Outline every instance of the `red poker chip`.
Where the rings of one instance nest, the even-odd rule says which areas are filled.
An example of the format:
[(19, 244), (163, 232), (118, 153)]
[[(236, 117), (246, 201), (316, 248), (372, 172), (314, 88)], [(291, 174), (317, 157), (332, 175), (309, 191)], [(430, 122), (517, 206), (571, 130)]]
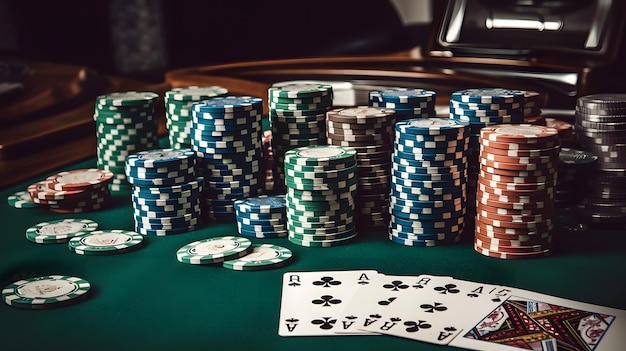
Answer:
[(534, 216), (539, 214), (546, 215), (554, 215), (554, 206), (550, 206), (538, 208), (528, 208), (524, 209), (512, 208), (508, 208), (501, 206), (493, 206), (485, 204), (481, 202), (482, 198), (477, 196), (478, 201), (478, 205), (477, 207), (478, 211), (483, 211), (499, 215), (527, 216)]
[(481, 223), (475, 225), (475, 234), (496, 239), (506, 240), (529, 241), (546, 240), (552, 237), (552, 229), (548, 229), (539, 231), (530, 231), (526, 229), (498, 228), (488, 226)]
[(480, 138), (497, 142), (523, 144), (539, 144), (546, 141), (558, 141), (558, 131), (554, 128), (543, 126), (524, 124), (500, 124), (502, 125), (489, 126), (483, 127), (480, 131)]
[(483, 177), (478, 177), (478, 184), (483, 184), (486, 186), (498, 189), (512, 191), (533, 190), (537, 190), (554, 188), (556, 182), (530, 183), (518, 183), (502, 182), (490, 180)]
[(540, 230), (547, 228), (552, 225), (552, 218), (540, 220), (524, 222), (525, 221), (514, 221), (495, 219), (481, 215), (480, 213), (476, 213), (476, 221), (480, 221), (487, 225), (490, 225), (495, 227), (510, 228), (520, 228)]
[(551, 155), (542, 156), (526, 157), (505, 156), (489, 153), (485, 151), (480, 151), (479, 156), (484, 159), (496, 162), (506, 163), (521, 164), (527, 165), (530, 164), (553, 164), (558, 163), (558, 152)]
[(477, 185), (477, 189), (489, 194), (500, 196), (516, 197), (527, 198), (532, 201), (544, 201), (547, 199), (554, 199), (554, 188), (550, 187), (537, 189), (525, 190), (520, 189), (518, 190), (512, 190), (495, 188), (488, 184), (478, 182)]
[(525, 203), (523, 202), (499, 201), (500, 199), (495, 200), (494, 201), (495, 197), (490, 197), (479, 191), (476, 197), (478, 204), (497, 208), (501, 208), (519, 210), (541, 210), (554, 211), (554, 201), (549, 201), (545, 202), (539, 201), (534, 201)]
[[(547, 126), (546, 119), (541, 113), (541, 111), (535, 111), (534, 112), (532, 108), (526, 109), (528, 108), (524, 108), (524, 124), (529, 124), (536, 125)], [(531, 115), (525, 115), (528, 113), (535, 113)]]
[(550, 253), (549, 249), (544, 251), (528, 253), (514, 253), (500, 252), (496, 252), (486, 249), (474, 245), (474, 249), (479, 253), (486, 256), (503, 259), (529, 259), (547, 257)]
[(475, 247), (477, 247), (494, 252), (505, 253), (521, 254), (528, 253), (543, 252), (550, 249), (550, 246), (542, 245), (511, 246), (507, 246), (495, 244), (483, 241), (480, 239), (475, 239), (474, 242)]
[(109, 196), (110, 194), (108, 187), (97, 188), (97, 191), (82, 191), (79, 195), (57, 200), (50, 200), (34, 198), (33, 201), (40, 204), (51, 205), (58, 205), (66, 203), (72, 203), (88, 201), (97, 199), (104, 196)]
[(501, 149), (506, 150), (526, 150), (545, 149), (554, 147), (558, 147), (560, 144), (559, 140), (548, 140), (535, 143), (523, 144), (512, 143), (502, 142), (493, 141), (479, 138), (479, 141), (482, 146)]
[(550, 219), (551, 219), (555, 216), (549, 213), (545, 214), (520, 215), (512, 214), (501, 214), (496, 212), (492, 212), (488, 211), (492, 208), (487, 208), (487, 205), (482, 207), (478, 207), (476, 212), (483, 218), (487, 218), (491, 220), (503, 221), (507, 222), (516, 223), (533, 223)]
[(540, 171), (525, 171), (509, 170), (501, 169), (490, 167), (480, 164), (478, 169), (489, 173), (494, 174), (505, 176), (514, 177), (531, 177), (546, 176), (551, 175), (557, 173), (557, 168), (553, 168), (548, 170), (547, 172), (542, 170)]
[(553, 173), (552, 175), (542, 176), (530, 176), (526, 177), (518, 176), (506, 176), (502, 175), (494, 174), (480, 170), (479, 172), (479, 176), (487, 180), (498, 182), (507, 183), (521, 184), (544, 183), (555, 183), (557, 180), (557, 174)]
[(80, 169), (78, 170), (74, 170), (61, 172), (47, 178), (49, 182), (47, 186), (54, 190), (67, 190), (88, 189), (100, 187), (108, 184), (112, 180), (114, 175), (111, 171), (96, 169)]
[(67, 198), (76, 197), (81, 195), (85, 192), (82, 189), (74, 190), (61, 191), (53, 189), (48, 185), (49, 181), (45, 180), (29, 185), (27, 190), (33, 200), (39, 199), (40, 200), (62, 200)]
[(554, 147), (539, 149), (513, 150), (496, 148), (482, 145), (480, 147), (480, 152), (490, 154), (502, 156), (513, 157), (534, 157), (549, 156), (558, 155), (560, 148), (559, 146)]
[(507, 238), (502, 238), (494, 237), (481, 233), (475, 232), (474, 235), (475, 240), (478, 239), (485, 243), (497, 245), (502, 246), (528, 246), (541, 245), (545, 247), (549, 247), (552, 243), (552, 234), (545, 237), (541, 237), (537, 236), (535, 237), (525, 236), (520, 239), (516, 239), (513, 235)]
[(558, 166), (558, 156), (556, 163), (548, 163), (526, 164), (520, 163), (500, 162), (496, 161), (488, 160), (484, 158), (480, 158), (480, 164), (489, 167), (497, 168), (502, 169), (522, 171), (539, 171), (548, 172)]

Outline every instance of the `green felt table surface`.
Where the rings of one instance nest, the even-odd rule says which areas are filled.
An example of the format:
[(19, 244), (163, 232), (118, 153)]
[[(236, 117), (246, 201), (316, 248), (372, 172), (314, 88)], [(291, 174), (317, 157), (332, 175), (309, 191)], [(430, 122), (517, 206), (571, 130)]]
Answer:
[[(551, 257), (530, 260), (505, 260), (482, 256), (472, 249), (470, 231), (461, 243), (452, 246), (419, 248), (409, 247), (390, 242), (384, 232), (360, 233), (359, 239), (347, 245), (329, 248), (304, 248), (291, 243), (286, 239), (251, 239), (255, 243), (267, 242), (287, 247), (293, 251), (295, 259), (291, 265), (273, 270), (250, 272), (233, 271), (217, 266), (195, 266), (178, 262), (175, 255), (177, 249), (194, 240), (217, 236), (237, 235), (235, 223), (208, 224), (193, 232), (165, 237), (145, 237), (146, 245), (138, 251), (112, 256), (81, 256), (70, 252), (65, 244), (34, 244), (25, 239), (25, 229), (43, 221), (65, 218), (87, 218), (97, 221), (101, 229), (133, 229), (131, 193), (115, 194), (112, 206), (102, 211), (74, 215), (54, 213), (45, 208), (17, 209), (7, 205), (6, 197), (45, 177), (2, 190), (0, 244), (0, 282), (3, 287), (19, 279), (50, 274), (72, 275), (84, 278), (92, 284), (91, 296), (79, 304), (50, 310), (22, 310), (0, 303), (0, 350), (86, 349), (91, 350), (240, 350), (245, 349), (270, 350), (354, 350), (440, 350), (444, 347), (387, 336), (285, 337), (278, 336), (282, 274), (292, 271), (374, 269), (386, 274), (403, 275), (434, 274), (521, 288), (572, 299), (626, 310), (626, 234), (622, 228), (594, 228), (574, 233), (561, 230), (555, 234), (555, 246)], [(96, 160), (88, 160), (64, 169), (93, 168)]]

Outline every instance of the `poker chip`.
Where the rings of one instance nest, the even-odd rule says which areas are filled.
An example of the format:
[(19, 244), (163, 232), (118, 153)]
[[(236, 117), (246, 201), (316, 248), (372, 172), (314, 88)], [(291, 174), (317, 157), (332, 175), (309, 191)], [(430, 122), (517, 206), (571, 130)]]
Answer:
[(195, 264), (205, 264), (218, 263), (243, 257), (249, 254), (254, 250), (251, 242), (248, 238), (229, 236), (211, 238), (195, 241), (184, 246), (179, 249), (176, 254), (178, 261), (182, 263)]
[(111, 198), (109, 187), (113, 179), (114, 175), (111, 171), (96, 169), (77, 169), (79, 170), (64, 171), (50, 176), (44, 180), (32, 184), (28, 186), (27, 191), (32, 201), (37, 204), (47, 206), (51, 211), (61, 213), (77, 213), (93, 211), (105, 208), (109, 205)]
[(131, 199), (134, 211), (135, 232), (143, 235), (160, 236), (177, 234), (195, 230), (202, 222), (201, 196), (205, 182), (204, 178), (196, 176), (195, 167), (197, 158), (196, 153), (189, 149), (173, 149), (169, 148), (143, 151), (128, 156), (125, 165), (125, 172), (127, 179), (133, 186), (133, 190)]
[[(555, 211), (554, 194), (557, 181), (557, 174), (556, 170), (560, 148), (552, 146), (558, 142), (558, 133), (554, 128), (522, 124), (520, 125), (508, 125), (488, 126), (481, 129), (479, 140), (481, 144), (479, 148), (480, 168), (477, 185), (474, 248), (483, 255), (505, 259), (541, 257), (550, 254)], [(533, 145), (533, 148), (520, 149), (516, 145)], [(496, 142), (507, 146), (500, 148), (490, 142)], [(534, 230), (541, 235), (530, 235)]]
[(389, 204), (390, 220), (387, 227), (389, 241), (408, 246), (425, 247), (456, 243), (464, 230), (464, 216), (466, 212), (465, 194), (466, 178), (466, 153), (469, 128), (466, 122), (440, 118), (415, 118), (397, 122), (395, 126), (395, 138), (391, 169)]
[(124, 253), (139, 248), (143, 241), (143, 236), (135, 232), (123, 230), (96, 230), (81, 236), (71, 238), (68, 243), (69, 250), (80, 255), (104, 255)]
[(42, 222), (32, 226), (26, 230), (26, 238), (31, 242), (44, 244), (53, 243), (61, 243), (66, 242), (72, 238), (89, 234), (98, 228), (98, 224), (92, 220), (86, 219), (62, 219), (45, 222)]
[(284, 195), (276, 195), (272, 196), (262, 195), (257, 197), (247, 198), (234, 201), (233, 206), (236, 213), (236, 220), (240, 235), (248, 237), (263, 238), (268, 238), (285, 237), (287, 233), (286, 200)]
[(19, 191), (7, 197), (7, 203), (15, 208), (34, 208), (41, 207), (41, 205), (33, 202), (28, 191)]
[(157, 119), (154, 113), (154, 105), (158, 97), (156, 93), (129, 91), (127, 92), (119, 92), (98, 96), (96, 100), (94, 115), (96, 126), (97, 145), (96, 146), (97, 168), (110, 171), (115, 175), (108, 187), (112, 191), (130, 190), (131, 186), (126, 180), (124, 169), (125, 160), (128, 155), (141, 151), (153, 149), (158, 147), (158, 128)]
[(222, 266), (229, 269), (243, 271), (251, 271), (273, 269), (284, 266), (290, 262), (293, 256), (292, 251), (284, 247), (268, 244), (252, 245), (252, 251), (248, 254), (240, 258), (233, 260), (223, 261)]
[[(356, 212), (354, 195), (357, 190), (357, 152), (354, 148), (331, 145), (316, 145), (289, 150), (285, 154), (284, 164), (285, 184), (287, 188), (285, 199), (288, 237), (290, 241), (296, 244), (309, 247), (328, 247), (344, 243), (356, 236), (356, 230), (354, 226)], [(301, 237), (301, 228), (319, 229), (315, 238), (307, 238)], [(340, 231), (346, 231), (345, 235), (338, 237), (334, 234)], [(300, 171), (292, 171), (296, 168)]]
[(284, 82), (278, 82), (268, 89), (269, 112), (272, 135), (272, 152), (275, 163), (274, 190), (281, 192), (285, 190), (284, 160), (284, 156), (286, 152), (295, 148), (313, 145), (325, 145), (326, 131), (325, 119), (327, 111), (332, 107), (333, 97), (333, 90), (332, 85), (320, 83)]
[(233, 205), (234, 201), (245, 198), (258, 196), (264, 189), (265, 170), (262, 166), (261, 120), (263, 115), (263, 102), (261, 98), (245, 96), (221, 96), (198, 101), (191, 106), (191, 147), (197, 156), (196, 174), (205, 177), (205, 192), (201, 200), (202, 213), (205, 221), (233, 221), (236, 215)]
[(378, 91), (370, 91), (368, 94), (368, 102), (370, 106), (379, 108), (392, 109), (395, 115), (396, 121), (400, 121), (420, 117), (432, 117), (436, 116), (435, 108), (436, 92), (424, 89), (406, 88), (390, 88)]
[(2, 290), (2, 299), (7, 305), (18, 308), (27, 309), (46, 309), (67, 306), (81, 301), (88, 296), (91, 286), (89, 282), (81, 278), (69, 276), (57, 275), (49, 275), (19, 280), (9, 285)]

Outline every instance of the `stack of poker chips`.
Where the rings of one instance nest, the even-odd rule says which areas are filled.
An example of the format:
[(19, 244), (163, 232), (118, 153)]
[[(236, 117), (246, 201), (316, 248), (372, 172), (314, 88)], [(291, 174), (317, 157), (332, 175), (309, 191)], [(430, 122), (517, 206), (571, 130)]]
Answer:
[(584, 198), (586, 192), (579, 190), (582, 188), (586, 189), (594, 186), (593, 173), (598, 157), (593, 153), (586, 151), (561, 147), (559, 154), (559, 165), (557, 175), (557, 183), (555, 195), (555, 204), (557, 208), (566, 209), (570, 209), (575, 208)]
[(508, 259), (533, 258), (548, 255), (551, 247), (554, 215), (555, 211), (554, 198), (559, 157), (559, 148), (558, 133), (554, 128), (524, 124), (510, 124), (482, 128), (480, 136), (480, 171), (478, 185), (474, 247), (476, 251), (486, 256)]
[(157, 149), (136, 153), (127, 157), (125, 169), (128, 181), (133, 185), (132, 200), (134, 211), (135, 231), (140, 234), (150, 236), (163, 236), (194, 231), (201, 222), (200, 195), (203, 189), (203, 178), (195, 178), (196, 154), (189, 149), (184, 150), (166, 149)]
[(165, 99), (166, 125), (168, 132), (169, 146), (174, 149), (186, 149), (191, 148), (191, 106), (196, 102), (214, 97), (226, 95), (228, 90), (224, 88), (216, 86), (190, 86), (171, 89), (165, 93)]
[(204, 176), (206, 192), (202, 202), (206, 214), (205, 219), (213, 221), (228, 221), (235, 220), (235, 210), (233, 204), (236, 200), (260, 195), (264, 187), (264, 171), (262, 167), (262, 124), (263, 102), (260, 98), (244, 96), (230, 96), (226, 97), (217, 97), (195, 103), (192, 107), (192, 148), (197, 154), (198, 174)]
[(396, 115), (396, 121), (401, 121), (421, 117), (435, 117), (436, 92), (428, 90), (409, 88), (391, 88), (389, 89), (369, 92), (369, 105), (375, 107), (394, 110)]
[(327, 114), (327, 140), (329, 145), (346, 146), (357, 150), (357, 171), (358, 181), (357, 186), (356, 207), (358, 217), (357, 224), (359, 232), (386, 229), (389, 222), (389, 200), (391, 165), (391, 153), (393, 149), (393, 128), (395, 121), (394, 110), (363, 106), (330, 110)]
[(79, 170), (64, 171), (51, 176), (42, 181), (30, 185), (27, 190), (31, 198), (34, 203), (48, 206), (52, 211), (60, 213), (75, 213), (93, 211), (102, 209), (110, 202), (111, 198), (109, 187), (113, 179), (114, 175), (111, 171), (98, 169), (77, 169)]
[(308, 84), (292, 83), (268, 88), (269, 114), (272, 132), (272, 139), (276, 174), (274, 176), (274, 189), (278, 192), (283, 192), (285, 177), (283, 173), (284, 156), (287, 151), (298, 147), (314, 145), (326, 145), (325, 117), (327, 111), (332, 107), (333, 97), (332, 86), (327, 84)]
[(273, 196), (263, 195), (258, 197), (248, 198), (235, 201), (234, 205), (236, 213), (236, 219), (239, 232), (242, 236), (260, 238), (270, 238), (287, 237), (287, 231), (286, 202), (284, 195), (275, 195)]
[(111, 171), (115, 175), (109, 188), (113, 191), (130, 190), (131, 186), (127, 183), (124, 171), (124, 165), (126, 157), (135, 152), (153, 149), (158, 147), (158, 127), (157, 118), (154, 113), (154, 105), (158, 97), (156, 93), (128, 91), (98, 96), (96, 100), (94, 118), (96, 122), (97, 142), (97, 168)]
[(285, 183), (287, 188), (286, 205), (288, 240), (298, 245), (309, 247), (327, 247), (334, 246), (348, 242), (357, 235), (355, 227), (355, 196), (357, 189), (357, 165), (356, 150), (351, 148), (331, 145), (325, 146), (313, 146), (296, 148), (286, 152), (284, 161)]
[(587, 189), (587, 195), (581, 206), (581, 212), (586, 218), (595, 223), (626, 223), (626, 183), (624, 179), (626, 175), (626, 94), (595, 94), (578, 98), (575, 113), (575, 128), (577, 141), (583, 150), (588, 151), (598, 156), (596, 166), (592, 176), (591, 186)]
[(498, 88), (485, 88), (481, 89), (468, 89), (451, 93), (450, 108), (450, 118), (469, 123), (469, 144), (467, 154), (468, 161), (467, 176), (467, 211), (466, 222), (471, 223), (474, 219), (476, 211), (476, 197), (479, 168), (479, 136), (481, 128), (504, 123), (524, 123), (524, 112), (523, 108), (525, 96), (523, 91)]
[(467, 150), (469, 127), (466, 122), (437, 118), (418, 118), (399, 122), (395, 124), (396, 137), (392, 159), (391, 191), (389, 200), (391, 217), (389, 227), (389, 239), (394, 242), (409, 246), (433, 246), (455, 242), (459, 240), (464, 228)]

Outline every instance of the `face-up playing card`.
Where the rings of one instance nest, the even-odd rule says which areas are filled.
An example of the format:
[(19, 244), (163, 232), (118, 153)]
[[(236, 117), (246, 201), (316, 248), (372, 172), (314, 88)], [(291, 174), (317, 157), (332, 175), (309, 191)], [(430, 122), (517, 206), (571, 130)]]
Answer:
[(608, 308), (512, 288), (512, 295), (452, 341), (449, 345), (479, 350), (507, 351), (524, 350), (540, 350), (597, 351), (622, 349), (626, 341), (626, 311)]
[(355, 335), (366, 333), (356, 330), (350, 320), (342, 319), (341, 312), (359, 287), (368, 286), (377, 274), (375, 270), (355, 270), (353, 271), (288, 272), (284, 274), (283, 279), (279, 327), (279, 336), (301, 336), (334, 335), (335, 330), (341, 329), (347, 332), (354, 330)]
[(504, 287), (493, 285), (460, 280), (448, 277), (423, 275), (416, 277), (417, 284), (412, 284), (412, 290), (394, 300), (395, 308), (382, 311), (378, 308), (376, 314), (380, 316), (376, 321), (360, 327), (361, 330), (391, 335), (438, 344), (447, 344), (461, 332), (501, 303), (508, 295), (508, 290)]
[[(383, 315), (389, 314), (394, 311), (403, 297), (411, 296), (416, 291), (418, 291), (430, 282), (430, 276), (407, 276), (387, 275), (378, 273), (369, 285), (358, 287), (350, 301), (344, 309), (341, 316), (345, 320), (350, 320), (353, 326), (365, 333), (371, 333), (378, 334), (378, 332), (366, 331), (363, 328), (379, 324)], [(340, 334), (348, 332), (342, 329), (337, 329), (335, 332)]]

